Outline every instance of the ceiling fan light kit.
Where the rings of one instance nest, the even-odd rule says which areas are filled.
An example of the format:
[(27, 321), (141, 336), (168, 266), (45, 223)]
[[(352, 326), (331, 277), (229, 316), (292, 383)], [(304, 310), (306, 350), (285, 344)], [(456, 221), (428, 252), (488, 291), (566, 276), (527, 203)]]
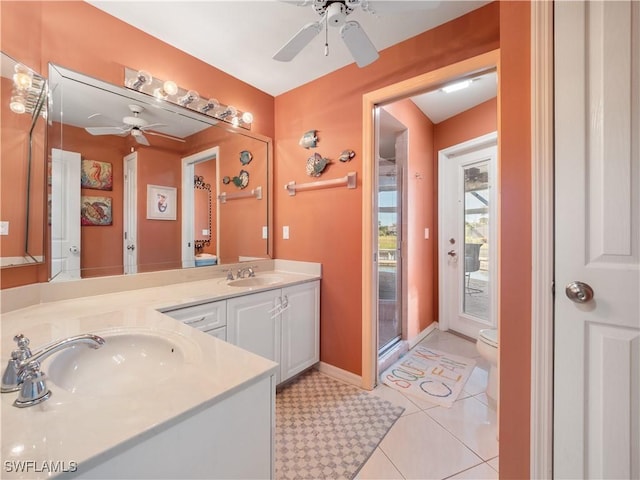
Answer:
[(253, 115), (249, 112), (240, 111), (234, 107), (222, 104), (215, 98), (208, 99), (200, 96), (196, 91), (182, 88), (170, 80), (165, 81), (152, 76), (148, 72), (125, 67), (125, 87), (154, 97), (158, 101), (165, 101), (188, 108), (232, 125), (250, 130), (253, 119)]

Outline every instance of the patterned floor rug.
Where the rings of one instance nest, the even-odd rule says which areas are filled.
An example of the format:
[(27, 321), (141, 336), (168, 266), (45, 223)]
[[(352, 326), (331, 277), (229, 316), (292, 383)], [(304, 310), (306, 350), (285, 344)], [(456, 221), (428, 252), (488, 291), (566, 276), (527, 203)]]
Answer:
[(453, 355), (418, 345), (381, 374), (380, 378), (387, 385), (409, 395), (413, 395), (445, 407), (450, 408), (458, 397), (475, 366), (475, 360), (464, 357)]
[(282, 389), (276, 396), (276, 480), (313, 479), (352, 479), (405, 409), (355, 387), (336, 381), (315, 370), (310, 370)]

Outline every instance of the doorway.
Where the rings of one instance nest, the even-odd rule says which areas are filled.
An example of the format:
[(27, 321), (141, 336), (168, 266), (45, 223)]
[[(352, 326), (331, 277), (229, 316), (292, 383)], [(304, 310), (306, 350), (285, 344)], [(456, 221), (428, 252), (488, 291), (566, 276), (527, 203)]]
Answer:
[[(362, 388), (371, 389), (377, 384), (378, 366), (378, 301), (377, 266), (375, 254), (377, 250), (378, 226), (375, 222), (374, 210), (375, 206), (371, 199), (375, 198), (377, 169), (374, 161), (364, 161), (363, 166), (363, 238), (363, 253), (362, 262), (363, 266), (362, 345)], [(499, 54), (496, 50), (437, 70), (363, 95), (363, 154), (364, 158), (376, 159), (376, 152), (374, 111), (377, 106), (414, 96), (430, 90), (435, 90), (452, 81), (466, 79), (485, 71), (496, 70)], [(420, 187), (420, 181), (435, 187), (437, 183), (431, 173), (409, 168), (407, 181), (419, 191), (425, 191), (427, 187)], [(409, 214), (408, 226), (414, 229), (413, 234), (422, 237), (422, 241), (434, 241), (437, 237), (437, 226), (433, 225), (433, 217), (429, 224), (416, 225)], [(435, 269), (428, 275), (423, 272), (421, 278), (433, 278)], [(419, 340), (420, 331), (413, 336)], [(409, 259), (407, 263), (411, 265), (413, 260)]]
[[(215, 178), (207, 179), (213, 186), (213, 191), (217, 191), (219, 172), (219, 147), (213, 147), (188, 156), (182, 159), (182, 244), (181, 255), (183, 268), (196, 267), (196, 238), (195, 231), (198, 224), (195, 219), (196, 209), (194, 178), (196, 171), (196, 166), (208, 162), (215, 162), (215, 167), (207, 170), (211, 171), (215, 170)], [(219, 205), (216, 200), (216, 212), (209, 211), (208, 226), (206, 233), (200, 228), (199, 233), (209, 237), (209, 244), (215, 245), (215, 251), (218, 255), (220, 250), (218, 231), (219, 231)], [(211, 217), (215, 214), (215, 233)]]
[(439, 328), (443, 330), (451, 330), (477, 340), (480, 329), (497, 328), (496, 308), (497, 302), (497, 241), (496, 175), (497, 153), (497, 131), (439, 151), (439, 196), (438, 200), (439, 240)]
[(137, 152), (133, 152), (123, 158), (124, 165), (123, 225), (124, 224), (123, 244), (124, 274), (136, 274), (138, 270), (137, 265), (137, 206)]

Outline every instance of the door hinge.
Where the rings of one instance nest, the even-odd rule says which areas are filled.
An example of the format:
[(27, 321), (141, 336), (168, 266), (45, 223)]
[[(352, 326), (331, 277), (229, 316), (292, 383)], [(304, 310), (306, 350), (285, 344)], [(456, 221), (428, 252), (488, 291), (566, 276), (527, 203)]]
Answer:
[(127, 240), (128, 236), (127, 237), (127, 232), (124, 232), (124, 239)]
[(555, 281), (552, 281), (551, 286), (551, 292), (552, 296), (555, 296)]

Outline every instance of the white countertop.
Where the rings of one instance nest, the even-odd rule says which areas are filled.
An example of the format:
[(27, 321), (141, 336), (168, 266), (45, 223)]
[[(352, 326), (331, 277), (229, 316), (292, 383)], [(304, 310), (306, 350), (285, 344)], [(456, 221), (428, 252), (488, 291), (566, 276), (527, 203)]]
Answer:
[[(258, 287), (231, 287), (221, 278), (217, 278), (39, 304), (2, 314), (2, 369), (15, 345), (12, 337), (20, 332), (31, 340), (33, 351), (53, 341), (83, 333), (105, 334), (123, 329), (161, 332), (181, 346), (187, 354), (178, 375), (149, 383), (149, 387), (97, 396), (72, 393), (48, 381), (53, 397), (37, 405), (25, 409), (12, 406), (18, 392), (1, 394), (2, 460), (2, 478), (49, 478), (48, 472), (8, 473), (6, 462), (33, 461), (39, 466), (46, 462), (78, 463), (85, 469), (108, 458), (129, 442), (141, 439), (225, 398), (247, 383), (274, 374), (277, 364), (194, 329), (159, 312), (178, 305), (189, 306), (319, 279), (319, 275), (274, 271), (283, 278), (281, 283)], [(43, 362), (42, 368), (45, 372), (54, 355)]]

